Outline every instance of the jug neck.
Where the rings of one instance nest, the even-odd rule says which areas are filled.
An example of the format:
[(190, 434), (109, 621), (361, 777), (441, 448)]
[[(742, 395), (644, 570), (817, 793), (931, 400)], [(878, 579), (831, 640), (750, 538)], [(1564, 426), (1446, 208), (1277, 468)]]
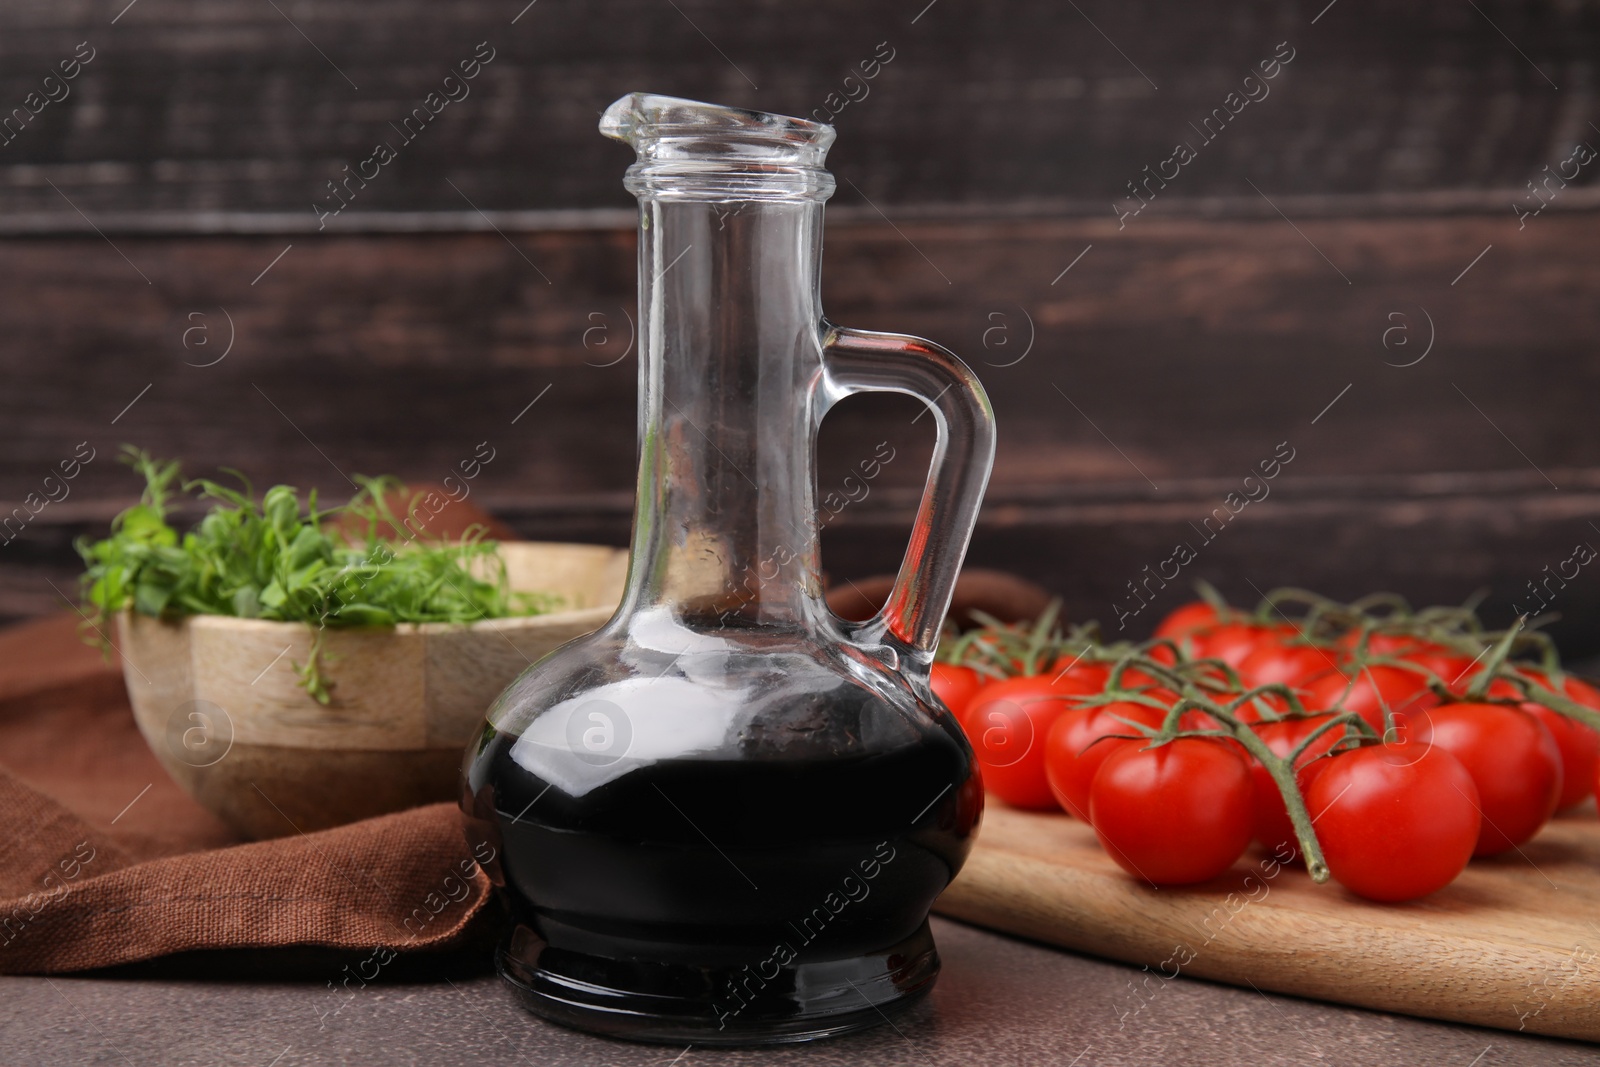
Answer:
[(818, 276), (823, 202), (834, 187), (822, 161), (834, 135), (831, 127), (809, 121), (648, 94), (632, 94), (616, 101), (601, 117), (601, 132), (630, 144), (638, 154), (624, 185), (639, 198), (639, 471), (630, 574), (622, 614), (664, 608), (684, 624), (709, 628), (740, 626), (810, 627), (824, 617), (814, 516), (814, 437), (821, 416), (822, 346)]
[(639, 470), (631, 571), (625, 611), (664, 607), (690, 625), (808, 625), (822, 609), (815, 517), (813, 454), (822, 364), (818, 283), (822, 212), (821, 201), (772, 200), (712, 201), (647, 197), (641, 199), (640, 231)]

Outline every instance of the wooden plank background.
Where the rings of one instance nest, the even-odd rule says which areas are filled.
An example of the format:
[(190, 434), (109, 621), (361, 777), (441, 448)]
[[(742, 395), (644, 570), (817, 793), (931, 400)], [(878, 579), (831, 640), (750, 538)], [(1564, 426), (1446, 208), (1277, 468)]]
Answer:
[[(894, 56), (839, 114), (823, 297), (837, 322), (928, 335), (966, 355), (992, 393), (1002, 433), (995, 478), (972, 560), (1037, 574), (1079, 616), (1114, 621), (1128, 582), (1159, 561), (1284, 441), (1296, 451), (1264, 502), (1250, 505), (1127, 630), (1140, 633), (1199, 576), (1241, 597), (1289, 581), (1353, 595), (1383, 585), (1425, 600), (1458, 600), (1483, 586), (1498, 617), (1581, 540), (1600, 540), (1600, 425), (1591, 415), (1600, 369), (1600, 164), (1589, 165), (1521, 228), (1512, 204), (1581, 140), (1600, 147), (1600, 14), (1591, 6), (1545, 3), (1132, 4), (758, 4), (309, 2), (20, 0), (0, 12), (0, 107), (20, 106), (86, 40), (94, 52), (65, 97), (23, 123), (0, 154), (0, 515), (86, 440), (97, 458), (0, 553), (0, 619), (51, 611), (74, 581), (73, 536), (97, 531), (137, 488), (112, 459), (123, 440), (184, 458), (195, 473), (223, 465), (339, 495), (351, 471), (435, 480), (486, 440), (496, 455), (473, 491), (528, 536), (624, 541), (631, 507), (636, 366), (627, 350), (635, 285), (630, 203), (619, 182), (629, 154), (594, 133), (596, 113), (621, 92), (644, 88), (805, 115), (861, 88), (843, 80), (876, 54)], [(819, 480), (825, 491), (887, 438), (897, 458), (825, 535), (829, 573), (851, 578), (896, 564), (929, 451), (931, 428), (908, 401), (865, 397), (846, 403), (825, 428)], [(322, 232), (311, 203), (483, 41), (495, 56), (454, 102)], [(1295, 58), (1144, 211), (1120, 227), (1113, 204), (1152, 165), (1286, 40)], [(1556, 596), (1560, 637), (1574, 655), (1600, 651), (1600, 579), (1582, 573)]]
[[(361, 196), (351, 211), (460, 211), (468, 207), (444, 177), (484, 209), (629, 207), (618, 180), (627, 151), (594, 135), (598, 110), (636, 87), (809, 116), (834, 94), (865, 96), (838, 109), (834, 168), (878, 204), (1087, 205), (1102, 213), (1146, 163), (1156, 163), (1283, 41), (1295, 57), (1164, 196), (1251, 197), (1246, 175), (1270, 195), (1516, 188), (1592, 132), (1600, 10), (1557, 0), (1486, 0), (1474, 6), (1450, 0), (1272, 2), (1268, 0), (1071, 5), (1044, 0), (943, 0), (888, 4), (619, 0), (595, 2), (492, 0), (279, 0), (142, 0), (111, 23), (128, 0), (10, 0), (1, 19), (0, 100), (17, 103), (85, 39), (97, 52), (65, 102), (48, 107), (0, 157), (7, 212), (73, 216), (47, 178), (87, 212), (310, 212), (309, 203), (416, 105), (483, 41), (495, 52), (462, 103), (450, 105)], [(892, 59), (865, 85), (843, 83), (883, 42)]]

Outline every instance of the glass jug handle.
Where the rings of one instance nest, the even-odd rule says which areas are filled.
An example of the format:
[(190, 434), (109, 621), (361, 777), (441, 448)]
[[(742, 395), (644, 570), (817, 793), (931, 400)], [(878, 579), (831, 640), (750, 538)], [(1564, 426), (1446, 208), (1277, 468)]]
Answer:
[(870, 640), (889, 634), (921, 655), (914, 657), (919, 674), (926, 674), (974, 527), (992, 466), (995, 447), (995, 422), (989, 400), (978, 380), (957, 356), (933, 342), (911, 336), (843, 328), (824, 323), (823, 356), (830, 405), (844, 396), (865, 391), (900, 392), (922, 399), (933, 413), (938, 431), (929, 473), (901, 569), (887, 601), (877, 615), (854, 631), (858, 638)]

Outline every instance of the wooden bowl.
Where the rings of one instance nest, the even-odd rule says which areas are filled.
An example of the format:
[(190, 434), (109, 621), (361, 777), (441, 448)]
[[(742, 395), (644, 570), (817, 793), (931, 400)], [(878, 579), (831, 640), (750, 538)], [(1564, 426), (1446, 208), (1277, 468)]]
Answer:
[(169, 774), (202, 805), (249, 838), (266, 838), (323, 828), (435, 801), (455, 799), (463, 753), (493, 699), (522, 671), (557, 646), (597, 628), (610, 617), (623, 591), (628, 553), (618, 548), (575, 544), (507, 542), (500, 545), (513, 589), (560, 594), (571, 608), (543, 615), (463, 624), (435, 623), (325, 630), (322, 657), (332, 699), (327, 707), (314, 701), (300, 684), (294, 666), (306, 663), (315, 631), (309, 625), (205, 615), (169, 621), (129, 612), (118, 617), (124, 675), (140, 731)]

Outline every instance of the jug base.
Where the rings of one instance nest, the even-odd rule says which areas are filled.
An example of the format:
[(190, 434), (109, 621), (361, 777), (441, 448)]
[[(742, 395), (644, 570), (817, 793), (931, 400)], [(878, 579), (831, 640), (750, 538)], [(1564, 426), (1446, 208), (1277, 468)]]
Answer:
[(529, 1011), (553, 1023), (610, 1037), (644, 1042), (709, 1046), (744, 1046), (798, 1043), (872, 1028), (915, 1006), (932, 987), (941, 966), (926, 920), (908, 939), (881, 950), (847, 959), (788, 963), (769, 978), (754, 966), (705, 967), (599, 956), (554, 947), (521, 922), (496, 954), (498, 972)]

